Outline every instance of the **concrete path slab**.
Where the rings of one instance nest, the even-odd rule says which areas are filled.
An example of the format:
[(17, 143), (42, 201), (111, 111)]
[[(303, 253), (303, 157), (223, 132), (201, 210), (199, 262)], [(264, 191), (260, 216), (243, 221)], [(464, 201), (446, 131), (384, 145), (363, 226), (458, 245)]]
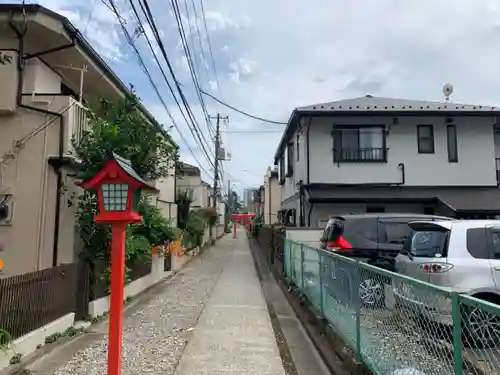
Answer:
[(226, 265), (201, 315), (197, 325), (176, 370), (175, 375), (211, 375), (215, 374), (226, 375), (281, 375), (285, 374), (266, 304), (255, 268), (252, 256), (243, 231), (239, 231), (237, 239), (233, 239), (235, 246), (231, 259)]

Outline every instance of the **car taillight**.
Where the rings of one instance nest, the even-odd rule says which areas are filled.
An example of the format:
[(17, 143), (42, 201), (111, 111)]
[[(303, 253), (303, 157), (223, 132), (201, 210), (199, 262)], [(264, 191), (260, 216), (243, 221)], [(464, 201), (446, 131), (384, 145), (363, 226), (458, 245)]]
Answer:
[(424, 271), (430, 273), (441, 273), (446, 272), (453, 268), (453, 264), (443, 263), (423, 263), (418, 266)]
[(333, 252), (340, 253), (349, 253), (353, 252), (353, 248), (352, 247), (343, 237), (339, 237), (336, 241), (330, 242), (327, 243), (327, 249)]

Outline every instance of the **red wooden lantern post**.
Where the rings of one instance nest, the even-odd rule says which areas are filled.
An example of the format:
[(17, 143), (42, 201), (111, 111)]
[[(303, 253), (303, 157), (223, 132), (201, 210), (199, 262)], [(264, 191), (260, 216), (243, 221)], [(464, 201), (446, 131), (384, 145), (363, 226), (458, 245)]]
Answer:
[(94, 177), (80, 184), (83, 188), (97, 191), (99, 208), (99, 214), (94, 217), (95, 222), (100, 223), (111, 224), (112, 228), (111, 257), (111, 282), (108, 347), (108, 375), (121, 375), (124, 290), (125, 266), (125, 230), (127, 224), (140, 223), (142, 218), (137, 211), (140, 199), (141, 189), (156, 190), (144, 181), (133, 168), (130, 161), (113, 153), (113, 156)]

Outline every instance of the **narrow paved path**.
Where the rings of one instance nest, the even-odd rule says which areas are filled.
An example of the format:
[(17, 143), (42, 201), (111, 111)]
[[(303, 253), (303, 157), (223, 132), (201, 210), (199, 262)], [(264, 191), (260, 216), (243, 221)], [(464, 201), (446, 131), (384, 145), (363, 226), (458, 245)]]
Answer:
[[(124, 319), (124, 342), (123, 375), (178, 375), (205, 374), (218, 375), (234, 374), (285, 375), (263, 295), (244, 233), (240, 232), (237, 240), (226, 235), (213, 247), (189, 264), (147, 302)], [(74, 354), (71, 359), (50, 358), (31, 367), (32, 373), (42, 375), (101, 375), (106, 373), (107, 336), (94, 341)]]
[(177, 369), (175, 375), (284, 375), (284, 371), (267, 307), (249, 247), (244, 232), (240, 231), (236, 240), (232, 239), (236, 245), (230, 260), (226, 265), (202, 314), (192, 337), (188, 344)]

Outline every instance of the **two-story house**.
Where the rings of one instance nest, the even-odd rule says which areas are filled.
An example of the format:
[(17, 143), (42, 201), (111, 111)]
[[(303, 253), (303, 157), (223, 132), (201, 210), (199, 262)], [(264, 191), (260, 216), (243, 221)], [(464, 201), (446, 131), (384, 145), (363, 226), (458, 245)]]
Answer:
[(280, 209), (281, 203), (281, 187), (278, 182), (278, 173), (276, 168), (272, 169), (268, 168), (264, 177), (264, 198), (263, 209), (264, 223), (268, 225), (273, 224), (277, 221), (277, 213)]
[[(78, 243), (79, 237), (75, 230), (75, 212), (80, 189), (75, 186), (71, 170), (78, 162), (71, 154), (73, 136), (78, 140), (79, 133), (87, 127), (85, 99), (104, 98), (115, 100), (122, 98), (129, 90), (76, 29), (66, 18), (41, 6), (32, 4), (0, 4), (0, 53), (10, 57), (10, 63), (0, 65), (0, 80), (2, 84), (0, 99), (0, 257), (4, 265), (4, 275), (8, 276), (46, 268), (60, 264), (74, 262), (81, 248)], [(172, 167), (171, 176), (154, 182), (158, 190), (159, 207), (173, 218), (177, 212), (171, 203), (175, 201), (175, 172)], [(161, 135), (165, 131), (145, 108), (141, 107), (141, 112), (146, 120), (156, 127)]]
[(500, 156), (500, 140), (497, 122), (500, 109), (488, 106), (459, 104), (451, 102), (431, 102), (373, 97), (369, 96), (296, 108), (292, 113), (275, 155), (275, 163), (278, 167), (282, 198), (281, 207), (285, 217), (297, 217), (297, 225), (315, 227), (321, 225), (331, 214), (373, 212), (407, 212), (445, 215), (461, 218), (476, 218), (493, 217), (500, 214), (500, 195), (496, 157)]
[(211, 185), (202, 180), (200, 168), (187, 163), (181, 162), (176, 178), (177, 191), (180, 192), (186, 193), (192, 198), (191, 208), (206, 208), (212, 206), (212, 190)]

